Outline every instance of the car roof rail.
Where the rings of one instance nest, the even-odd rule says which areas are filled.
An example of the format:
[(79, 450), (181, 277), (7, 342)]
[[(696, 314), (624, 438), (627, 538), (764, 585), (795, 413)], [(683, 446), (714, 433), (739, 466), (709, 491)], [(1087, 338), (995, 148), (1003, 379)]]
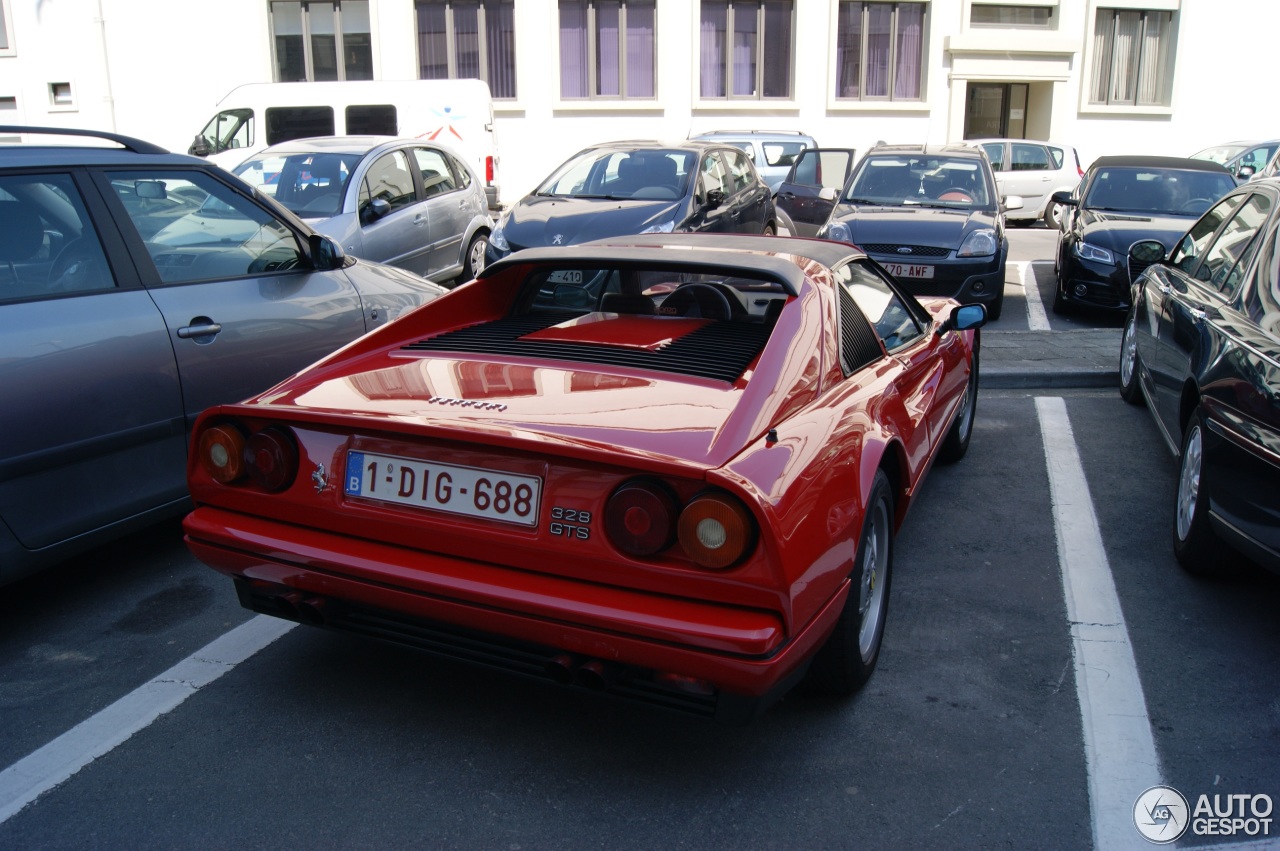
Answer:
[(45, 135), (78, 136), (101, 139), (113, 142), (132, 152), (143, 154), (169, 154), (169, 150), (149, 142), (132, 137), (110, 132), (72, 128), (63, 128), (17, 125), (0, 125), (0, 133), (31, 135)]

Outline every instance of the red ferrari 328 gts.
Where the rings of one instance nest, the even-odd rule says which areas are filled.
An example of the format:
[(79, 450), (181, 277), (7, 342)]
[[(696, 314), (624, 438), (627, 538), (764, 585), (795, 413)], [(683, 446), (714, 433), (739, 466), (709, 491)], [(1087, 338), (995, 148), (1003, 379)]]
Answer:
[(820, 690), (847, 694), (861, 687), (875, 666), (886, 619), (894, 535), (932, 462), (960, 459), (970, 440), (978, 388), (977, 328), (985, 322), (984, 309), (937, 298), (917, 301), (853, 246), (814, 240), (737, 236), (656, 234), (520, 252), (485, 269), (480, 278), (354, 343), (254, 399), (205, 411), (195, 429), (188, 482), (197, 507), (185, 521), (186, 539), (197, 557), (234, 579), (242, 605), (257, 612), (396, 641), (468, 661), (730, 721), (746, 720), (803, 678)]

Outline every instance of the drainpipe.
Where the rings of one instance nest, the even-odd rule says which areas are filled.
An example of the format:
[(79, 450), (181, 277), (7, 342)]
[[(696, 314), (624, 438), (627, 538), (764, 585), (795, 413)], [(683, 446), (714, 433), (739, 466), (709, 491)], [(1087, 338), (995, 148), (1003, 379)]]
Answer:
[(100, 37), (102, 52), (103, 78), (106, 89), (104, 100), (107, 106), (110, 125), (109, 129), (112, 133), (117, 131), (115, 107), (111, 78), (106, 29), (103, 11), (103, 0), (97, 0), (97, 15), (94, 21)]

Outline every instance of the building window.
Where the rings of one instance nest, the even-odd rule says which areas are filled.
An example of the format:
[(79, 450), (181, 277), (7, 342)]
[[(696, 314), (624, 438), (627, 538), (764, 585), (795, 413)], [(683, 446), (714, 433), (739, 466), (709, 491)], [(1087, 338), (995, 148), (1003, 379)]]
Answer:
[(49, 88), (50, 106), (54, 108), (69, 108), (74, 107), (75, 103), (71, 83), (67, 82), (55, 82), (49, 84)]
[(14, 53), (10, 32), (9, 11), (9, 4), (8, 0), (0, 0), (0, 54), (11, 55)]
[(1149, 106), (1169, 106), (1174, 54), (1172, 12), (1117, 9), (1098, 9), (1093, 44), (1090, 102), (1098, 104)]
[(336, 2), (318, 2), (314, 0), (303, 0), (299, 2), (271, 2), (271, 21), (274, 43), (277, 81), (373, 80), (373, 70), (369, 8), (369, 0), (340, 0)]
[(926, 6), (922, 3), (841, 2), (839, 8), (836, 69), (836, 97), (841, 99), (914, 101), (922, 99), (922, 75), (925, 53), (924, 37)]
[(700, 18), (700, 94), (702, 98), (751, 99), (792, 98), (794, 8), (791, 0), (702, 0)]
[(975, 3), (971, 8), (970, 25), (977, 27), (990, 27), (1044, 29), (1052, 27), (1054, 6), (988, 5)]
[(656, 96), (655, 35), (656, 12), (654, 0), (559, 0), (560, 46), (560, 86), (562, 99), (598, 98), (619, 99), (652, 99)]
[(417, 0), (416, 5), (420, 79), (480, 79), (488, 83), (493, 98), (512, 99), (516, 98), (514, 16), (514, 0), (480, 0), (476, 2), (445, 0)]

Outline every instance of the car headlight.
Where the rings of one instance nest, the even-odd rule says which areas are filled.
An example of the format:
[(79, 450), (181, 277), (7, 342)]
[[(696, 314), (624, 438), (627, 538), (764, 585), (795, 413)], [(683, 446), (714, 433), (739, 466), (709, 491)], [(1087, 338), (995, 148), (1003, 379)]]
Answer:
[(502, 252), (510, 251), (510, 246), (505, 236), (504, 231), (508, 216), (504, 215), (498, 222), (492, 231), (489, 236), (489, 243), (495, 249)]
[(997, 249), (995, 230), (983, 228), (971, 232), (964, 240), (957, 253), (957, 257), (971, 257), (990, 256), (995, 254)]
[(1086, 242), (1077, 242), (1074, 247), (1075, 254), (1082, 259), (1109, 264), (1114, 264), (1113, 256), (1110, 251), (1090, 244)]
[(817, 234), (817, 238), (853, 244), (853, 240), (851, 230), (845, 222), (841, 221), (830, 221), (821, 227)]
[(660, 233), (673, 233), (675, 223), (673, 219), (666, 222), (648, 227), (640, 232), (641, 234)]

